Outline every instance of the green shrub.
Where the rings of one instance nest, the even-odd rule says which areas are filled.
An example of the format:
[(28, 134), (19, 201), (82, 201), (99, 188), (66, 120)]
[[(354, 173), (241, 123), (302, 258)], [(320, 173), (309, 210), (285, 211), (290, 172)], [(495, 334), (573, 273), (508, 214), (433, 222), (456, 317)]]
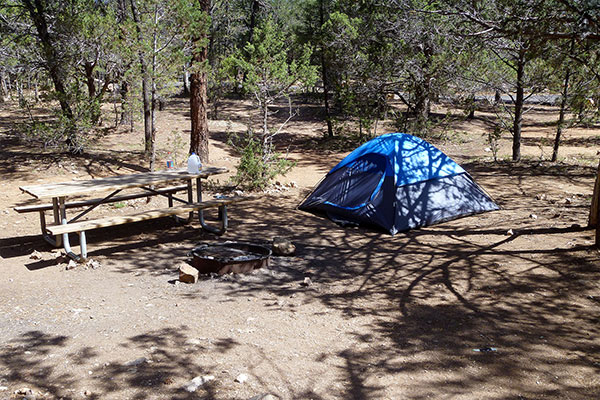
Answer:
[(280, 153), (274, 152), (270, 145), (265, 145), (259, 140), (249, 131), (245, 137), (240, 137), (236, 135), (230, 135), (228, 143), (240, 154), (240, 161), (236, 169), (236, 175), (232, 177), (233, 184), (249, 190), (262, 190), (266, 188), (276, 176), (284, 175), (288, 172), (295, 166), (295, 162), (284, 158)]

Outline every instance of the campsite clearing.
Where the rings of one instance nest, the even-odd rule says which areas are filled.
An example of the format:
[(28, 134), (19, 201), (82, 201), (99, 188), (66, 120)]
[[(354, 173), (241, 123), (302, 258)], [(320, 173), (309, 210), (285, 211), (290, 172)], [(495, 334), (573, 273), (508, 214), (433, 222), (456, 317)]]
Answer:
[[(11, 207), (27, 200), (17, 187), (139, 171), (140, 132), (111, 131), (85, 155), (72, 157), (47, 151), (33, 151), (12, 134), (12, 124), (25, 117), (6, 104), (0, 109), (0, 271), (0, 388), (0, 398), (12, 398), (15, 391), (29, 388), (40, 398), (156, 399), (173, 398), (248, 399), (267, 392), (285, 399), (509, 399), (587, 399), (600, 397), (600, 315), (599, 252), (593, 248), (593, 231), (585, 229), (597, 160), (598, 130), (568, 129), (561, 152), (564, 161), (555, 165), (537, 160), (540, 154), (547, 154), (555, 109), (539, 107), (526, 115), (523, 147), (528, 159), (520, 163), (493, 162), (484, 142), (485, 120), (456, 121), (444, 139), (431, 142), (463, 166), (503, 209), (394, 235), (354, 228), (344, 229), (328, 220), (295, 209), (320, 178), (356, 146), (322, 140), (320, 124), (307, 104), (278, 140), (291, 146), (291, 155), (299, 164), (267, 193), (230, 210), (230, 229), (220, 238), (200, 231), (198, 224), (180, 226), (168, 218), (97, 230), (88, 256), (98, 264), (67, 269), (66, 261), (40, 238), (37, 215), (17, 215)], [(176, 282), (178, 265), (198, 242), (214, 243), (229, 240), (268, 242), (274, 237), (288, 237), (296, 246), (295, 257), (272, 257), (269, 267), (244, 275), (205, 278), (193, 286)], [(244, 125), (236, 122), (248, 116), (249, 104), (231, 101), (222, 106), (223, 120), (211, 121), (211, 163), (234, 171), (237, 158), (226, 144), (226, 131), (244, 132)], [(184, 100), (172, 100), (157, 120), (159, 132), (188, 131)], [(97, 210), (110, 215), (154, 208), (158, 200), (134, 199), (123, 202), (123, 206), (103, 205)], [(220, 193), (224, 178), (205, 186), (205, 190)], [(501, 155), (511, 154), (509, 138), (501, 141)], [(182, 388), (198, 377), (195, 393)], [(166, 136), (159, 136), (159, 148), (166, 148)], [(494, 347), (497, 351), (472, 351)]]

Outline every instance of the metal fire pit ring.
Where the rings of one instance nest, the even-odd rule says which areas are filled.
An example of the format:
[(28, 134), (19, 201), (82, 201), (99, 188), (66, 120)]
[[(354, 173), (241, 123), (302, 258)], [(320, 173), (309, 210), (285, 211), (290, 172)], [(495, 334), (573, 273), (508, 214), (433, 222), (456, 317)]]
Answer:
[(246, 273), (253, 270), (267, 266), (271, 255), (271, 249), (267, 247), (260, 245), (242, 242), (224, 242), (226, 243), (208, 244), (202, 244), (195, 247), (189, 254), (191, 258), (191, 265), (201, 273), (205, 274), (212, 273), (222, 274), (237, 273)]

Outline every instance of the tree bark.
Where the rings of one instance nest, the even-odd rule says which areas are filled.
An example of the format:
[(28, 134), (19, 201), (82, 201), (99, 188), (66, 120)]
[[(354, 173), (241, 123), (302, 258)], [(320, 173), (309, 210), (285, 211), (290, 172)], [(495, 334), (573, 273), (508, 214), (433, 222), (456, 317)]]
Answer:
[(427, 77), (422, 81), (416, 83), (415, 94), (415, 116), (419, 121), (423, 123), (427, 121), (429, 116), (430, 105), (429, 90), (429, 83)]
[[(190, 102), (191, 124), (190, 153), (196, 153), (204, 164), (209, 161), (208, 141), (208, 128), (207, 111), (208, 107), (207, 94), (207, 72), (206, 72), (208, 56), (208, 27), (204, 27), (192, 40), (192, 68), (194, 72), (190, 76)], [(207, 14), (210, 12), (210, 0), (198, 0), (199, 8)]]
[(556, 134), (554, 142), (552, 158), (551, 159), (552, 162), (556, 162), (558, 157), (558, 153), (562, 132), (564, 125), (565, 113), (567, 101), (568, 93), (568, 88), (570, 77), (571, 71), (569, 67), (565, 74), (564, 84), (563, 89), (560, 108)]
[(23, 90), (23, 83), (21, 80), (17, 79), (16, 82), (17, 97), (18, 99), (19, 107), (25, 107), (25, 100)]
[(502, 99), (501, 94), (499, 90), (495, 90), (494, 99), (494, 105), (497, 105), (501, 103)]
[[(121, 77), (121, 81), (119, 87), (119, 93), (121, 101), (120, 114), (119, 121), (119, 125), (125, 125), (129, 124), (133, 117), (130, 110), (127, 109), (128, 97), (129, 86), (126, 78), (123, 73)], [(122, 24), (126, 21), (127, 17), (127, 4), (126, 0), (117, 0), (117, 20), (118, 24)], [(124, 34), (122, 29), (119, 29), (119, 39), (124, 41)], [(124, 71), (128, 70), (131, 64), (129, 63), (124, 66)]]
[(260, 9), (260, 4), (259, 0), (253, 0), (251, 9), (249, 25), (249, 31), (248, 42), (252, 43), (254, 38), (254, 32), (256, 25), (256, 21), (258, 13)]
[[(47, 22), (45, 18), (43, 1), (38, 0), (34, 0), (35, 5), (29, 0), (22, 0), (36, 28), (38, 38), (39, 38), (48, 71), (57, 93), (60, 106), (63, 113), (69, 120), (73, 120), (73, 113), (69, 104), (64, 81), (65, 73), (49, 34)], [(74, 135), (73, 131), (70, 135)]]
[(38, 78), (37, 73), (34, 79), (34, 99), (37, 104), (40, 100), (39, 93), (39, 87)]
[(130, 111), (127, 110), (128, 94), (128, 83), (124, 77), (121, 83), (119, 90), (121, 102), (120, 114), (119, 125), (126, 125), (130, 122), (131, 116)]
[(467, 104), (468, 110), (467, 119), (471, 120), (475, 118), (476, 107), (476, 103), (475, 96), (473, 93), (472, 95), (470, 95), (467, 101), (468, 105)]
[(262, 110), (263, 124), (263, 130), (262, 134), (263, 140), (263, 144), (265, 145), (267, 144), (266, 139), (269, 135), (268, 126), (268, 104), (264, 101), (261, 105)]
[(595, 236), (595, 246), (600, 249), (600, 231), (598, 228), (598, 219), (600, 211), (600, 163), (599, 163), (596, 177), (592, 199), (589, 218), (588, 227), (595, 227), (596, 231)]
[(521, 141), (522, 125), (524, 102), (524, 88), (523, 84), (525, 60), (525, 50), (520, 50), (517, 61), (517, 77), (516, 94), (514, 115), (513, 130), (512, 161), (520, 161), (521, 155), (520, 149)]
[(157, 38), (158, 14), (158, 5), (155, 5), (154, 16), (154, 30), (153, 34), (151, 66), (152, 70), (151, 79), (151, 126), (150, 149), (150, 170), (155, 171), (156, 157), (156, 104), (158, 100), (157, 98), (156, 75), (156, 64), (157, 44), (158, 36)]
[(5, 101), (5, 97), (7, 98), (9, 97), (9, 93), (8, 88), (6, 83), (5, 74), (2, 72), (0, 72), (0, 102), (4, 102)]
[(145, 147), (144, 152), (145, 156), (150, 156), (152, 151), (152, 120), (151, 111), (150, 88), (150, 78), (146, 59), (141, 48), (142, 47), (143, 39), (140, 24), (140, 19), (136, 4), (136, 0), (130, 0), (130, 4), (131, 6), (133, 19), (135, 24), (138, 42), (140, 48), (139, 52), (140, 66), (142, 74), (142, 90), (143, 104), (144, 126)]
[[(322, 77), (324, 92), (324, 104), (326, 116), (327, 130), (329, 138), (334, 136), (333, 132), (331, 117), (329, 101), (329, 90), (328, 71), (326, 62), (325, 57), (325, 52), (324, 47), (322, 42), (322, 38), (320, 38), (321, 44), (321, 52), (320, 56)], [(319, 13), (319, 19), (320, 25), (319, 29), (323, 28), (325, 17), (324, 0), (320, 0), (319, 5), (320, 6)]]
[(84, 64), (84, 68), (86, 79), (86, 83), (88, 90), (88, 95), (90, 99), (94, 98), (96, 94), (96, 89), (93, 74), (95, 66), (95, 64), (88, 61), (87, 60)]
[(427, 121), (428, 121), (431, 107), (431, 75), (430, 71), (432, 63), (432, 53), (428, 45), (424, 46), (423, 54), (425, 58), (423, 66), (423, 74), (422, 78), (416, 81), (415, 94), (415, 116), (419, 124), (424, 128)]
[[(553, 148), (553, 152), (551, 160), (552, 162), (556, 162), (558, 157), (558, 153), (562, 132), (564, 125), (564, 120), (566, 108), (568, 97), (568, 87), (571, 73), (571, 69), (568, 63), (567, 65), (567, 69), (565, 72), (565, 77), (563, 85), (563, 89), (560, 108), (558, 125)], [(571, 40), (569, 54), (573, 55), (574, 51), (575, 41)]]
[(190, 95), (189, 87), (189, 83), (190, 77), (187, 68), (185, 68), (183, 74), (183, 95), (186, 97)]
[(65, 140), (69, 151), (73, 153), (80, 153), (82, 149), (78, 143), (77, 132), (74, 125), (74, 115), (70, 106), (66, 90), (65, 81), (66, 74), (53, 43), (48, 30), (48, 25), (45, 16), (44, 5), (41, 0), (34, 0), (35, 5), (29, 0), (22, 0), (36, 28), (38, 38), (40, 42), (45, 63), (50, 77), (54, 85), (55, 90), (57, 94), (62, 113), (71, 123), (67, 130), (67, 136)]

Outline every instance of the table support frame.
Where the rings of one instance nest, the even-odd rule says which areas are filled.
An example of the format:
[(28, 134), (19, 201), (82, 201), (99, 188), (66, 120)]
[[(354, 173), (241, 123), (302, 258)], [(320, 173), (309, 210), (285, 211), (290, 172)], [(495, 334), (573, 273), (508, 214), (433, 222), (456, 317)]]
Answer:
[[(40, 220), (43, 239), (54, 247), (63, 247), (67, 255), (78, 262), (87, 258), (87, 247), (85, 231), (79, 233), (79, 242), (81, 249), (81, 257), (76, 255), (71, 248), (68, 233), (54, 236), (50, 235), (47, 229), (46, 219), (44, 211), (40, 211)], [(111, 198), (122, 191), (117, 189), (105, 197), (94, 203), (67, 222), (65, 196), (52, 198), (52, 206), (54, 224), (66, 224), (74, 222), (90, 212), (101, 204), (108, 203)], [(228, 226), (227, 205), (218, 206), (218, 227), (209, 226), (205, 220), (203, 210), (198, 210), (198, 219), (203, 230), (216, 235), (221, 235), (227, 230)], [(169, 207), (173, 207), (173, 200), (183, 203), (192, 204), (194, 201), (193, 179), (187, 179), (187, 201), (186, 201), (175, 196), (171, 193), (167, 194), (160, 193), (150, 187), (140, 187), (143, 189), (158, 195), (167, 197)], [(202, 184), (201, 177), (196, 177), (196, 194), (197, 202), (202, 202)], [(183, 218), (176, 215), (172, 216), (177, 222), (186, 224), (191, 223), (194, 217), (194, 212), (190, 212), (187, 218)]]

